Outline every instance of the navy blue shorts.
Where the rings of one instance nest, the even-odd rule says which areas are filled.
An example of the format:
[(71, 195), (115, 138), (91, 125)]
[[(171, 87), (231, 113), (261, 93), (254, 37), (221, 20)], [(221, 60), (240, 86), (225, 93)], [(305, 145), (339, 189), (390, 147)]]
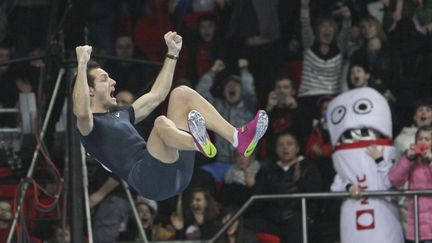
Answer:
[(138, 193), (146, 198), (159, 201), (167, 199), (174, 196), (183, 191), (184, 191), (190, 182), (193, 173), (195, 157), (195, 151), (179, 151), (179, 157), (177, 161), (170, 164), (164, 163), (155, 158), (146, 150), (145, 150), (143, 159), (137, 162), (132, 168), (128, 177), (128, 182)]

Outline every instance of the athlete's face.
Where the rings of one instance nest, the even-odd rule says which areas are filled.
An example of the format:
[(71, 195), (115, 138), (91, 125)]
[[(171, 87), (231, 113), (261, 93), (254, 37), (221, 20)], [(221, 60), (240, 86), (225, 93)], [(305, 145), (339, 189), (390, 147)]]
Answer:
[(110, 78), (107, 72), (100, 68), (97, 68), (90, 71), (90, 75), (94, 78), (94, 87), (90, 87), (90, 95), (92, 99), (92, 102), (99, 106), (109, 109), (117, 105), (116, 99), (114, 96), (115, 86), (116, 82)]
[(295, 138), (291, 135), (289, 134), (285, 134), (287, 135), (282, 135), (277, 139), (276, 146), (276, 153), (279, 159), (283, 162), (288, 162), (294, 160), (298, 155), (299, 151), (299, 147), (297, 143)]
[(193, 196), (191, 204), (191, 210), (196, 213), (204, 213), (204, 212), (207, 207), (208, 206), (207, 201), (203, 192), (196, 192)]

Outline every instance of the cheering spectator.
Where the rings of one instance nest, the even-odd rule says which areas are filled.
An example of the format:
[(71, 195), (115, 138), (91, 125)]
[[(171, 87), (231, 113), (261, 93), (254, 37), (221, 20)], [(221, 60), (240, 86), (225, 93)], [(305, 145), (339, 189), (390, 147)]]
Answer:
[[(223, 97), (219, 98), (213, 95), (210, 90), (213, 84), (216, 74), (225, 69), (225, 63), (221, 60), (216, 60), (213, 66), (208, 73), (203, 76), (197, 85), (196, 90), (213, 105), (216, 109), (227, 121), (235, 126), (240, 126), (254, 117), (254, 113), (258, 105), (258, 101), (255, 93), (254, 78), (248, 70), (248, 61), (244, 59), (240, 59), (238, 62), (238, 67), (240, 70), (240, 76), (232, 74), (222, 80), (222, 86)], [(217, 147), (218, 151), (216, 162), (206, 166), (215, 177), (215, 181), (222, 181), (225, 173), (232, 163), (232, 155), (236, 149), (233, 146), (221, 137), (216, 135), (215, 138), (215, 146)]]
[(209, 239), (211, 237), (216, 233), (220, 226), (220, 222), (218, 221), (219, 213), (219, 206), (212, 196), (205, 190), (196, 187), (195, 189), (191, 190), (185, 204), (184, 215), (179, 215), (178, 212), (172, 214), (171, 219), (172, 224), (176, 230), (176, 239), (201, 240)]
[(350, 38), (351, 17), (350, 9), (346, 6), (341, 6), (340, 11), (343, 18), (341, 31), (338, 34), (338, 29), (336, 21), (332, 18), (326, 17), (322, 17), (318, 19), (314, 29), (311, 27), (310, 10), (310, 0), (301, 0), (301, 29), (304, 52), (304, 57), (303, 68), (299, 93), (299, 101), (304, 108), (305, 120), (305, 124), (311, 124), (312, 119), (319, 117), (319, 112), (316, 107), (317, 102), (319, 98), (325, 95), (334, 95), (340, 92), (342, 87), (342, 70), (344, 59), (344, 55), (348, 47), (348, 43)]

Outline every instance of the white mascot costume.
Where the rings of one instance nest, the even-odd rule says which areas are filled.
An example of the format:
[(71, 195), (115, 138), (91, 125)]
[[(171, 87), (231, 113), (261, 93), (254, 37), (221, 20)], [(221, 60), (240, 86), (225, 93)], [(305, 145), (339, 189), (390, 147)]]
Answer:
[[(390, 108), (384, 97), (372, 88), (359, 88), (344, 93), (336, 97), (329, 105), (327, 112), (327, 121), (334, 152), (332, 156), (333, 164), (337, 174), (332, 185), (332, 191), (345, 191), (348, 185), (356, 185), (365, 191), (386, 190), (391, 187), (387, 174), (395, 159), (395, 150), (392, 144), (392, 124)], [(341, 209), (340, 231), (342, 243), (403, 243), (404, 239), (396, 205), (392, 202), (391, 198), (367, 198), (353, 199), (344, 200)], [(367, 153), (369, 145), (376, 145), (383, 150), (383, 160), (377, 162)]]

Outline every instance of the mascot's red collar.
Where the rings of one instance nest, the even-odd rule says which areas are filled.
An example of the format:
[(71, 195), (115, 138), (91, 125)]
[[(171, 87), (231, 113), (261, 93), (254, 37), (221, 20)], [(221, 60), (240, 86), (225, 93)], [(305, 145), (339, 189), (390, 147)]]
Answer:
[(371, 145), (392, 146), (393, 144), (392, 140), (388, 139), (379, 139), (375, 140), (364, 140), (352, 143), (341, 144), (336, 146), (334, 150), (336, 151), (339, 150), (349, 149), (362, 148), (367, 147)]

